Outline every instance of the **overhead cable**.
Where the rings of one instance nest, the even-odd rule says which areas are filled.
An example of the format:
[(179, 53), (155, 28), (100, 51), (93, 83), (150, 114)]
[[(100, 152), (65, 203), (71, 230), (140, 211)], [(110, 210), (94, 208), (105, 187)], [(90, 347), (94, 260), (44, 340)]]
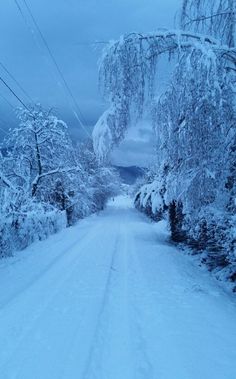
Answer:
[[(48, 44), (48, 43), (41, 30), (33, 14), (29, 5), (26, 1), (27, 0), (22, 0), (27, 10), (36, 29), (54, 65), (64, 85), (64, 88), (72, 101), (77, 110), (76, 112), (72, 107), (73, 114), (75, 115), (75, 116), (81, 127), (89, 137), (90, 138), (92, 137), (91, 136), (81, 120), (82, 117), (84, 121), (85, 121), (81, 111), (78, 104), (62, 71)], [(27, 20), (24, 15), (24, 13), (18, 1), (19, 0), (14, 0), (20, 13), (24, 19), (28, 26)]]
[(22, 92), (27, 98), (30, 102), (34, 103), (34, 102), (30, 96), (23, 87), (13, 75), (0, 60), (0, 65), (3, 69), (15, 83)]
[(0, 76), (0, 80), (5, 86), (12, 94), (22, 105), (23, 107), (29, 111), (31, 110), (28, 107), (20, 98), (11, 87), (7, 84), (5, 80)]

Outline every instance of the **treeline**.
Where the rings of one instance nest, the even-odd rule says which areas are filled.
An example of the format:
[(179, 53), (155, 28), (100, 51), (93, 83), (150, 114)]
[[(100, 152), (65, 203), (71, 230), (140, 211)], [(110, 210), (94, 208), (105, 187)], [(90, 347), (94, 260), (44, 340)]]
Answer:
[[(215, 56), (208, 51), (204, 56), (201, 52), (194, 50), (183, 54), (175, 69), (167, 92), (155, 103), (152, 111), (156, 136), (157, 169), (150, 173), (146, 183), (141, 187), (136, 196), (135, 203), (138, 208), (156, 220), (167, 218), (169, 222), (172, 240), (178, 243), (184, 243), (191, 247), (192, 254), (199, 254), (200, 259), (218, 278), (232, 282), (232, 287), (236, 292), (236, 155), (235, 75), (235, 64), (231, 61), (225, 61), (223, 53)], [(215, 32), (217, 37), (221, 31), (221, 36), (224, 43), (228, 42), (228, 50), (234, 51), (234, 41), (232, 31), (233, 25), (229, 23), (236, 20), (232, 13), (235, 9), (232, 2), (201, 2), (184, 1), (182, 20), (186, 22), (187, 28)], [(225, 16), (220, 15), (217, 19), (217, 8), (220, 4), (225, 7), (230, 3), (230, 7), (225, 8)], [(200, 12), (202, 20), (196, 18)], [(193, 19), (195, 14), (195, 23), (188, 21)], [(210, 17), (214, 9), (215, 16)]]
[(43, 239), (65, 227), (73, 225), (77, 220), (103, 208), (108, 198), (118, 191), (118, 176), (112, 168), (100, 165), (96, 159), (91, 140), (74, 146), (69, 136), (66, 124), (55, 116), (52, 110), (46, 110), (39, 106), (27, 109), (21, 109), (17, 112), (19, 124), (15, 129), (11, 130), (2, 145), (2, 153), (0, 157), (0, 256), (11, 255), (15, 250), (19, 250), (24, 248), (34, 241)]
[[(151, 114), (156, 138), (155, 143), (156, 163), (151, 172), (147, 173), (146, 180), (138, 192), (135, 201), (136, 206), (155, 220), (159, 220), (164, 217), (168, 219), (173, 240), (191, 246), (193, 254), (199, 254), (200, 259), (220, 278), (230, 280), (236, 292), (236, 116), (235, 112), (236, 74), (236, 42), (235, 38), (236, 18), (236, 2), (231, 0), (183, 0), (179, 30), (160, 30), (150, 33), (131, 33), (110, 44), (104, 52), (100, 72), (101, 84), (106, 98), (110, 103), (110, 108), (106, 111), (97, 124), (94, 132), (96, 153), (105, 159), (112, 147), (121, 141), (129, 125), (147, 113)], [(160, 57), (168, 55), (173, 71), (167, 90), (161, 96), (158, 86), (158, 73)]]

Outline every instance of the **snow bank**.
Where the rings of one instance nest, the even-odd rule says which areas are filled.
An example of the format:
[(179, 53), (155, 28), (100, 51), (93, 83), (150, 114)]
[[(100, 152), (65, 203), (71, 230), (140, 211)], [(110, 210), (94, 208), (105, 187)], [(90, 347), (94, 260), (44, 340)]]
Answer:
[(155, 178), (152, 182), (144, 185), (140, 188), (135, 197), (135, 205), (137, 208), (145, 213), (150, 217), (156, 221), (159, 221), (162, 217), (163, 213), (165, 209), (165, 205), (164, 200), (162, 194), (161, 196), (160, 184), (157, 178)]
[(67, 222), (65, 213), (56, 209), (48, 209), (41, 204), (35, 204), (34, 209), (24, 213), (18, 213), (7, 215), (1, 215), (0, 222), (0, 257), (9, 256), (15, 251), (24, 249), (32, 243), (36, 241), (44, 240), (50, 235), (55, 233), (66, 227)]
[[(212, 206), (201, 207), (197, 211), (189, 213), (180, 200), (176, 201), (167, 196), (160, 187), (160, 182), (156, 177), (152, 182), (141, 186), (135, 197), (135, 207), (155, 221), (168, 220), (169, 228), (172, 234), (172, 239), (176, 242), (181, 243), (182, 248), (189, 254), (198, 257), (198, 262), (207, 266), (208, 270), (219, 280), (227, 283), (233, 291), (236, 291), (235, 280), (236, 282), (236, 253), (235, 249), (236, 229), (236, 218)], [(183, 248), (185, 244), (189, 247), (187, 249)]]

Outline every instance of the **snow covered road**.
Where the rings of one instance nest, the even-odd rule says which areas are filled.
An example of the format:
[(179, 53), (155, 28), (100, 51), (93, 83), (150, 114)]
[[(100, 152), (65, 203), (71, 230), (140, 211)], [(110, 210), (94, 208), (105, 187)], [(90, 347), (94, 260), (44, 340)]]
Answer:
[(236, 309), (235, 300), (225, 293), (208, 274), (194, 265), (190, 258), (184, 256), (175, 248), (169, 245), (162, 224), (153, 224), (133, 208), (129, 199), (120, 197), (110, 204), (104, 212), (81, 221), (75, 226), (30, 247), (13, 258), (0, 262), (0, 379), (236, 379)]

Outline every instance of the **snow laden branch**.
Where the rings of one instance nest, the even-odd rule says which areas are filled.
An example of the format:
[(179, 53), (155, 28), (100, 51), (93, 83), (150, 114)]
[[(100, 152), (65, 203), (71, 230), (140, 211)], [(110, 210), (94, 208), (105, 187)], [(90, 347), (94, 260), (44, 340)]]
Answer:
[(190, 72), (195, 66), (196, 59), (200, 62), (199, 69), (215, 70), (217, 79), (217, 71), (218, 67), (224, 65), (228, 72), (236, 70), (236, 50), (220, 43), (219, 41), (212, 37), (191, 32), (183, 31), (162, 31), (160, 32), (146, 34), (134, 33), (123, 36), (117, 41), (111, 42), (105, 50), (101, 61), (100, 70), (100, 78), (101, 88), (104, 96), (110, 103), (110, 107), (101, 117), (95, 127), (93, 133), (94, 147), (96, 153), (100, 160), (105, 160), (112, 149), (116, 145), (123, 139), (126, 131), (131, 121), (141, 117), (145, 109), (151, 104), (155, 94), (156, 89), (154, 84), (158, 66), (158, 61), (161, 55), (166, 54), (170, 56), (175, 55), (180, 62), (183, 57), (189, 60), (187, 68)]
[(2, 181), (3, 185), (12, 190), (15, 190), (16, 189), (12, 183), (8, 180), (4, 174), (0, 172), (0, 184)]
[(183, 2), (180, 21), (181, 27), (185, 30), (192, 30), (196, 32), (206, 33), (219, 39), (223, 45), (225, 44), (230, 47), (234, 47), (235, 43), (236, 9), (236, 4), (235, 0), (184, 0)]
[(64, 174), (72, 172), (79, 172), (83, 169), (82, 168), (80, 165), (78, 166), (67, 168), (61, 168), (59, 167), (53, 170), (48, 171), (41, 174), (38, 174), (35, 178), (32, 183), (32, 196), (35, 196), (40, 180), (46, 177), (53, 175), (60, 174)]
[(92, 145), (89, 141), (76, 145), (72, 142), (67, 129), (67, 125), (50, 111), (38, 105), (27, 109), (19, 109), (17, 113), (20, 122), (14, 129), (9, 131), (9, 135), (3, 142), (4, 155), (0, 153), (0, 257), (12, 254), (15, 250), (20, 250), (37, 240), (41, 240), (65, 227), (74, 224), (77, 220), (97, 211), (103, 209), (109, 197), (114, 195), (118, 191), (119, 183), (116, 172), (110, 167), (105, 167), (98, 164)]

